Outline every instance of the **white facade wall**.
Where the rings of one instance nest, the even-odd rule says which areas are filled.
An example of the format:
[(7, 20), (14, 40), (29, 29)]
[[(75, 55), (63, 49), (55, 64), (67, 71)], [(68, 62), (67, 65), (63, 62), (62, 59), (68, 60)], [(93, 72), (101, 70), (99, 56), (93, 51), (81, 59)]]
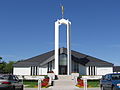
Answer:
[(47, 71), (48, 69), (47, 64), (42, 67), (39, 67), (39, 75), (47, 75)]
[(79, 65), (79, 74), (82, 75), (86, 75), (86, 67), (80, 64)]
[(31, 71), (31, 67), (14, 67), (13, 70), (13, 74), (16, 75), (30, 75)]
[(109, 73), (113, 73), (113, 67), (96, 67), (97, 71), (96, 69), (97, 72), (95, 73), (98, 75), (104, 75)]
[(39, 75), (47, 75), (47, 68), (44, 68), (40, 67), (39, 70)]
[[(13, 70), (13, 74), (16, 75), (31, 75), (31, 67), (14, 67)], [(95, 70), (95, 75), (104, 75), (109, 73), (113, 73), (113, 67), (96, 67)], [(84, 66), (80, 64), (79, 65), (79, 74), (82, 75), (89, 75), (89, 71), (88, 67)], [(47, 64), (43, 66), (38, 68), (38, 75), (47, 75), (48, 68)], [(52, 72), (53, 70), (55, 73), (55, 69), (52, 68)], [(73, 64), (73, 66), (74, 66), (74, 65)], [(115, 72), (114, 71), (114, 73), (115, 73)]]

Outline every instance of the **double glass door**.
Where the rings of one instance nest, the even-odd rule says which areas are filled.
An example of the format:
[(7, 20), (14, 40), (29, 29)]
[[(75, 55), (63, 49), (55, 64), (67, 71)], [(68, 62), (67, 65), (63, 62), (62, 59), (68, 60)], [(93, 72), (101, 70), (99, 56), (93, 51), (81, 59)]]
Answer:
[(67, 75), (67, 55), (65, 54), (60, 54), (59, 61), (59, 75)]
[(59, 75), (67, 75), (67, 66), (61, 65), (59, 67)]

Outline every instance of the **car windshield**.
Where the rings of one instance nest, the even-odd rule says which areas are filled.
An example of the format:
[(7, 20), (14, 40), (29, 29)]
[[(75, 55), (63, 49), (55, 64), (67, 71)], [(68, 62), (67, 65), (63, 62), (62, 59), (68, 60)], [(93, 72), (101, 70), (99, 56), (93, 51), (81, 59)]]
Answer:
[(120, 80), (120, 74), (113, 74), (112, 77), (113, 80)]
[(8, 75), (0, 75), (0, 79), (6, 80), (10, 77)]

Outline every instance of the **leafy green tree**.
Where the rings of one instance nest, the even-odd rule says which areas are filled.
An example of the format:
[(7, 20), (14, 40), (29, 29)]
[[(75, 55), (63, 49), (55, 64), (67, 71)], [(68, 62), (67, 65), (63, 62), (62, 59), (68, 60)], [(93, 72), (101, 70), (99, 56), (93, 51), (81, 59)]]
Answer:
[(3, 58), (1, 57), (0, 57), (1, 60)]
[(7, 73), (12, 73), (13, 71), (13, 64), (16, 62), (12, 61), (9, 61), (9, 63), (7, 63), (4, 71)]
[(1, 58), (0, 56), (0, 64), (1, 62), (2, 56)]
[(13, 71), (13, 65), (15, 62), (14, 61), (10, 61), (7, 63), (3, 61), (2, 63), (1, 61), (0, 68), (0, 73), (12, 73)]
[(6, 63), (7, 65), (7, 63), (3, 61), (2, 63), (1, 61), (0, 68), (0, 73), (5, 73)]

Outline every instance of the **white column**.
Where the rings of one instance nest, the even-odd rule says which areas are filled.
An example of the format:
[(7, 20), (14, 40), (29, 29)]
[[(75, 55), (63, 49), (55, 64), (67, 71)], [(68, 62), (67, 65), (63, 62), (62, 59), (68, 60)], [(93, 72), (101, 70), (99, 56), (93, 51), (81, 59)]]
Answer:
[(55, 74), (58, 75), (59, 70), (58, 65), (59, 67), (59, 20), (55, 22)]
[(67, 62), (68, 60), (67, 66), (68, 64), (67, 69), (67, 74), (70, 75), (71, 71), (71, 56), (70, 43), (70, 24), (68, 20), (67, 27)]
[(95, 75), (97, 75), (97, 67), (95, 65)]
[(89, 75), (89, 66), (87, 66), (86, 69), (86, 75)]
[(70, 42), (70, 28), (71, 22), (67, 20), (63, 19), (59, 20), (58, 19), (55, 23), (55, 74), (58, 75), (59, 73), (59, 27), (62, 23), (63, 24), (67, 25), (67, 75), (70, 75), (71, 71), (71, 55)]

